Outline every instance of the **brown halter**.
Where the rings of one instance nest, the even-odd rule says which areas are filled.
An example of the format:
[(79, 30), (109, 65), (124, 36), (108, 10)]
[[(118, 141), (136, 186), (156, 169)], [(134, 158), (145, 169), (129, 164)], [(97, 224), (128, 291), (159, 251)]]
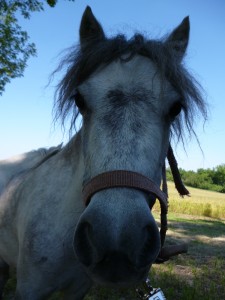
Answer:
[[(162, 172), (163, 185), (162, 186), (163, 191), (152, 181), (148, 178), (139, 173), (134, 172), (125, 170), (118, 170), (106, 172), (98, 175), (94, 177), (84, 186), (83, 191), (83, 196), (85, 205), (87, 206), (91, 200), (91, 198), (95, 193), (108, 188), (125, 187), (138, 189), (150, 194), (153, 194), (159, 200), (161, 209), (161, 227), (160, 231), (161, 243), (161, 251), (157, 259), (158, 264), (159, 263), (163, 262), (171, 257), (171, 256), (187, 252), (187, 248), (186, 244), (184, 244), (173, 246), (163, 247), (165, 240), (167, 228), (168, 197), (167, 189), (167, 185), (165, 165), (164, 166)], [(174, 180), (176, 188), (181, 196), (188, 195), (190, 194), (183, 184), (181, 179), (176, 160), (174, 156), (173, 151), (170, 145), (169, 145), (167, 157), (171, 170)]]

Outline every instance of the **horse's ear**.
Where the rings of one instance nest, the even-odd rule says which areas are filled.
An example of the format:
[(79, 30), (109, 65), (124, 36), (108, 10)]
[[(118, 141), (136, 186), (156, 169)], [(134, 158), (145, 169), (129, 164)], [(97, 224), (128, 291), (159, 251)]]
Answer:
[(86, 46), (88, 44), (92, 42), (103, 40), (105, 37), (105, 35), (102, 27), (97, 20), (93, 14), (91, 8), (88, 6), (87, 6), (83, 14), (80, 26), (80, 40), (81, 46), (82, 48)]
[(166, 41), (166, 43), (170, 45), (173, 49), (178, 59), (181, 60), (185, 54), (189, 39), (189, 33), (190, 29), (189, 16), (185, 17), (179, 26), (175, 28), (171, 34), (169, 36)]

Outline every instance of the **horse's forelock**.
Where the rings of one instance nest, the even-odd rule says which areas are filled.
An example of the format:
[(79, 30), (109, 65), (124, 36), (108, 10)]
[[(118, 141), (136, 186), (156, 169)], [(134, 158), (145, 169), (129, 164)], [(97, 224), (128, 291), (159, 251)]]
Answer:
[(198, 82), (194, 79), (184, 66), (182, 62), (177, 59), (172, 48), (163, 40), (149, 40), (140, 34), (136, 34), (131, 39), (127, 39), (124, 35), (118, 35), (113, 38), (105, 39), (99, 42), (94, 43), (81, 49), (77, 48), (73, 48), (68, 54), (61, 64), (60, 70), (63, 65), (68, 65), (67, 72), (63, 78), (59, 83), (57, 87), (55, 100), (56, 118), (62, 117), (63, 124), (68, 115), (72, 115), (71, 122), (71, 129), (74, 125), (79, 113), (72, 97), (78, 85), (82, 83), (102, 65), (107, 65), (118, 58), (123, 59), (124, 54), (126, 54), (126, 61), (130, 60), (134, 55), (138, 54), (147, 57), (153, 61), (157, 66), (163, 81), (168, 80), (179, 94), (183, 103), (183, 112), (176, 119), (172, 126), (172, 133), (183, 140), (183, 133), (187, 130), (188, 134), (194, 133), (193, 124), (196, 114), (200, 113), (205, 120), (207, 117), (206, 105), (203, 99), (201, 91), (201, 87)]

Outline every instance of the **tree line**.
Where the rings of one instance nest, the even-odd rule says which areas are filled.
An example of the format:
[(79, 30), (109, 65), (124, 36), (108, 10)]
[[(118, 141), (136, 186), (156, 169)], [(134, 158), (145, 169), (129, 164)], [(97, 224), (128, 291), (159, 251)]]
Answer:
[[(223, 164), (211, 169), (199, 169), (195, 172), (196, 171), (187, 171), (183, 169), (179, 169), (182, 179), (185, 185), (196, 188), (214, 191), (218, 192), (225, 193), (225, 164)], [(173, 180), (172, 174), (170, 169), (168, 167), (167, 172), (167, 176), (168, 180)]]

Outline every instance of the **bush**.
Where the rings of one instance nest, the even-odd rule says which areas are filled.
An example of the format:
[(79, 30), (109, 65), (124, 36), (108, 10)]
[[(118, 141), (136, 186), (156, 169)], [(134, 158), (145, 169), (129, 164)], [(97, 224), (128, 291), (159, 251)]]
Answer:
[(212, 217), (212, 207), (210, 203), (206, 203), (204, 206), (203, 211), (203, 216), (210, 217)]
[[(179, 169), (182, 179), (185, 185), (187, 185), (191, 187), (197, 188), (214, 191), (218, 192), (225, 193), (225, 164), (224, 164), (212, 169), (198, 169), (197, 172), (192, 171), (188, 171), (181, 169)], [(167, 169), (167, 176), (168, 180), (173, 180), (172, 174), (170, 169)]]

